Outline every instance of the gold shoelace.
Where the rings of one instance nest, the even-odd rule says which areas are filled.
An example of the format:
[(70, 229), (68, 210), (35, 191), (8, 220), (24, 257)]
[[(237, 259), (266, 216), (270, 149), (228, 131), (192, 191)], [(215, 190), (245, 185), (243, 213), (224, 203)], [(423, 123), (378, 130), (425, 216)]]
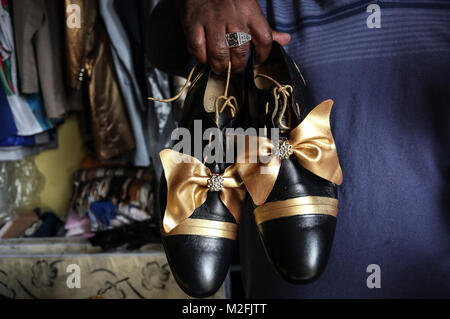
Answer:
[[(228, 93), (231, 75), (231, 63), (230, 61), (228, 66), (227, 73), (227, 77), (225, 90), (224, 95), (218, 97), (215, 102), (216, 124), (219, 125), (219, 115), (223, 112), (228, 108), (230, 113), (233, 118), (236, 116), (238, 110), (238, 106), (237, 99), (233, 96), (228, 96)], [(222, 106), (219, 105), (222, 100), (223, 102)]]
[[(231, 76), (231, 60), (228, 66), (226, 84), (224, 95), (217, 97), (215, 103), (215, 118), (217, 126), (219, 126), (219, 117), (220, 113), (224, 112), (228, 108), (230, 114), (233, 118), (237, 115), (238, 107), (237, 99), (233, 96), (228, 96), (228, 94)], [(196, 64), (191, 70), (185, 83), (183, 87), (178, 94), (171, 98), (167, 99), (159, 99), (152, 97), (148, 97), (149, 101), (154, 101), (167, 103), (175, 101), (179, 99), (188, 88), (191, 80), (199, 64)], [(192, 81), (191, 87), (193, 87), (203, 74), (205, 72), (205, 68), (203, 68)], [(222, 100), (223, 102), (222, 106), (221, 104)]]
[[(273, 89), (273, 93), (275, 102), (272, 118), (274, 120), (279, 108), (279, 101), (282, 100), (282, 107), (280, 116), (278, 118), (278, 123), (281, 128), (285, 130), (289, 130), (292, 129), (292, 114), (288, 110), (289, 104), (292, 99), (294, 91), (292, 85), (282, 85), (277, 81), (271, 77), (267, 75), (263, 74), (256, 74), (254, 78), (263, 78), (268, 80), (275, 84), (275, 88)], [(269, 102), (267, 102), (265, 108), (266, 115), (269, 113)], [(287, 111), (287, 125), (283, 124), (283, 119), (286, 115)], [(297, 110), (299, 115), (300, 112), (298, 104), (296, 104)]]

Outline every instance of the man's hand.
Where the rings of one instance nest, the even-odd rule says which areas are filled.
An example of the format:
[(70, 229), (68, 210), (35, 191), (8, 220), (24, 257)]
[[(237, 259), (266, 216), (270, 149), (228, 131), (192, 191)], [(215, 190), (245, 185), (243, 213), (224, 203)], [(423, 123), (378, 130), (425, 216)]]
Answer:
[(270, 27), (262, 12), (257, 0), (176, 0), (178, 5), (178, 11), (181, 24), (186, 37), (187, 48), (190, 54), (202, 64), (209, 64), (214, 72), (220, 74), (226, 71), (230, 60), (233, 72), (237, 73), (243, 71), (248, 57), (250, 44), (248, 43), (239, 47), (230, 49), (226, 46), (226, 33), (243, 32), (251, 34), (253, 43), (255, 47), (255, 63), (262, 63), (269, 57), (273, 39), (285, 46), (290, 40), (290, 35), (286, 33), (274, 32)]

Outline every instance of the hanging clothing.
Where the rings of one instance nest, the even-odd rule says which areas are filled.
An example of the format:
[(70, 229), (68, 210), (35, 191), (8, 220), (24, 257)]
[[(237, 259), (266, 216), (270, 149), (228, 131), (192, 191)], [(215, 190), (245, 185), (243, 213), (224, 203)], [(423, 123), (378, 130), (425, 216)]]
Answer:
[(55, 149), (58, 147), (57, 137), (53, 137), (49, 143), (41, 145), (31, 146), (20, 146), (0, 147), (0, 161), (20, 161), (25, 159), (30, 156), (36, 155), (44, 151)]
[[(142, 44), (144, 56), (146, 91), (146, 95), (160, 99), (166, 99), (171, 97), (172, 85), (171, 83), (172, 77), (165, 73), (155, 68), (149, 61), (148, 54), (152, 49), (151, 45), (150, 30), (150, 18), (153, 8), (160, 0), (138, 0), (131, 2), (124, 0), (115, 0), (116, 6), (119, 12), (124, 11), (127, 4), (133, 8), (129, 11), (136, 12), (139, 19), (139, 28), (135, 27), (133, 29), (141, 30)], [(148, 133), (150, 137), (149, 146), (150, 155), (153, 161), (153, 167), (157, 176), (161, 176), (162, 172), (162, 165), (159, 159), (159, 154), (162, 149), (167, 148), (170, 141), (171, 134), (176, 127), (179, 109), (177, 102), (171, 103), (166, 103), (146, 100), (147, 110)], [(127, 24), (131, 24), (138, 19), (132, 20), (132, 16), (129, 14), (120, 18)], [(138, 8), (133, 9), (134, 5)]]
[(31, 147), (35, 146), (44, 145), (49, 143), (55, 138), (56, 132), (52, 131), (47, 131), (42, 133), (31, 136), (10, 136), (4, 139), (0, 139), (0, 147), (25, 146)]
[(132, 48), (129, 42), (128, 37), (114, 8), (114, 2), (106, 0), (99, 0), (100, 13), (106, 26), (109, 37), (114, 40), (111, 44), (113, 58), (118, 80), (127, 108), (134, 134), (136, 141), (136, 150), (134, 162), (135, 166), (149, 166), (150, 162), (148, 149), (150, 137), (147, 131), (145, 99), (139, 88), (138, 82), (134, 73), (134, 67), (132, 55)]
[(139, 86), (140, 92), (144, 94), (143, 98), (146, 99), (145, 70), (144, 60), (145, 62), (141, 27), (140, 23), (141, 17), (136, 0), (112, 0), (114, 3), (114, 8), (127, 35), (131, 49), (131, 53), (133, 64), (133, 71), (137, 82)]
[[(89, 92), (91, 112), (91, 120), (92, 130), (96, 152), (101, 160), (111, 159), (115, 157), (134, 150), (136, 146), (135, 141), (129, 123), (127, 114), (123, 104), (122, 96), (118, 86), (115, 72), (113, 68), (113, 62), (110, 49), (110, 42), (102, 24), (97, 26), (102, 32), (100, 32), (98, 45), (96, 49), (96, 57), (88, 74), (90, 77)], [(107, 89), (104, 91), (100, 90), (103, 88)]]
[(84, 83), (88, 80), (86, 76), (87, 68), (91, 66), (91, 63), (88, 63), (88, 56), (93, 52), (95, 43), (96, 35), (95, 28), (98, 17), (98, 5), (96, 0), (92, 1), (86, 0), (65, 0), (65, 5), (66, 19), (70, 19), (71, 14), (73, 14), (70, 6), (75, 5), (80, 8), (79, 16), (80, 28), (69, 28), (67, 25), (65, 30), (66, 36), (65, 42), (66, 60), (66, 80), (70, 87), (76, 90), (81, 90)]
[(28, 136), (17, 135), (18, 131), (14, 121), (14, 117), (4, 91), (3, 87), (0, 87), (0, 117), (1, 121), (0, 130), (0, 161), (8, 161), (23, 160), (29, 156), (38, 154), (42, 151), (57, 148), (57, 143), (56, 132), (52, 130), (47, 131), (34, 135), (26, 135)]
[[(91, 0), (66, 0), (65, 5), (69, 10), (72, 3), (80, 6), (81, 29), (66, 27), (67, 77), (69, 85), (76, 90), (83, 90), (86, 82), (91, 112), (91, 122), (95, 151), (100, 160), (108, 160), (123, 154), (134, 151), (136, 144), (131, 128), (118, 83), (111, 54), (110, 41), (98, 14), (97, 1)], [(71, 11), (66, 9), (67, 18), (70, 18)]]
[(18, 131), (14, 121), (14, 117), (10, 107), (3, 89), (0, 87), (0, 117), (1, 121), (0, 130), (0, 140), (3, 140), (9, 137), (16, 135)]
[(46, 118), (41, 99), (38, 94), (23, 95), (19, 95), (17, 71), (13, 29), (10, 14), (9, 0), (2, 0), (0, 10), (0, 77), (2, 86), (12, 113), (14, 117), (15, 126), (17, 127), (17, 134), (24, 136), (38, 134), (54, 127)]
[(176, 103), (166, 103), (154, 101), (148, 101), (146, 97), (150, 96), (161, 99), (167, 99), (172, 95), (171, 92), (170, 76), (160, 71), (151, 65), (146, 53), (150, 50), (149, 31), (149, 21), (151, 13), (158, 0), (113, 0), (114, 4), (114, 8), (127, 35), (131, 49), (131, 55), (133, 63), (133, 70), (138, 84), (143, 97), (146, 108), (144, 116), (144, 120), (147, 124), (148, 144), (148, 149), (152, 162), (153, 167), (158, 177), (162, 172), (162, 167), (159, 158), (159, 152), (166, 147), (170, 139), (170, 135), (175, 127), (175, 117), (176, 108), (172, 107)]
[(21, 94), (42, 93), (47, 118), (63, 118), (71, 110), (80, 110), (83, 106), (82, 97), (75, 94), (66, 86), (64, 79), (64, 3), (60, 1), (32, 0), (12, 0), (13, 21), (14, 25)]

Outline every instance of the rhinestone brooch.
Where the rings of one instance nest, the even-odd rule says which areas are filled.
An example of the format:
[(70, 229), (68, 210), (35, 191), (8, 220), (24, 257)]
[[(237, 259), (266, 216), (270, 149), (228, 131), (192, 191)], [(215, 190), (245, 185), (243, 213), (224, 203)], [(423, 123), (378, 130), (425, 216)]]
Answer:
[(221, 191), (223, 188), (224, 184), (224, 180), (223, 176), (219, 175), (212, 175), (210, 179), (208, 179), (207, 183), (207, 187), (208, 187), (210, 191), (217, 192)]
[(277, 151), (277, 155), (280, 160), (287, 159), (291, 158), (290, 157), (293, 153), (293, 146), (291, 145), (286, 141), (280, 141), (278, 147)]

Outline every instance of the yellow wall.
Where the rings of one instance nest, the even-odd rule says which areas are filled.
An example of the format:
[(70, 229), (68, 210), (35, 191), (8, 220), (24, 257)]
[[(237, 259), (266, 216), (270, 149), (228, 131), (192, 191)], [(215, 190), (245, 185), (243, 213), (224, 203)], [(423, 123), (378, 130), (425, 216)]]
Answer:
[(60, 216), (66, 215), (72, 191), (72, 176), (79, 168), (82, 160), (87, 153), (87, 149), (84, 147), (78, 118), (72, 114), (58, 129), (58, 148), (55, 150), (46, 151), (36, 156), (35, 161), (36, 165), (45, 178), (45, 185), (40, 197), (41, 201), (41, 207), (45, 209), (50, 209)]

